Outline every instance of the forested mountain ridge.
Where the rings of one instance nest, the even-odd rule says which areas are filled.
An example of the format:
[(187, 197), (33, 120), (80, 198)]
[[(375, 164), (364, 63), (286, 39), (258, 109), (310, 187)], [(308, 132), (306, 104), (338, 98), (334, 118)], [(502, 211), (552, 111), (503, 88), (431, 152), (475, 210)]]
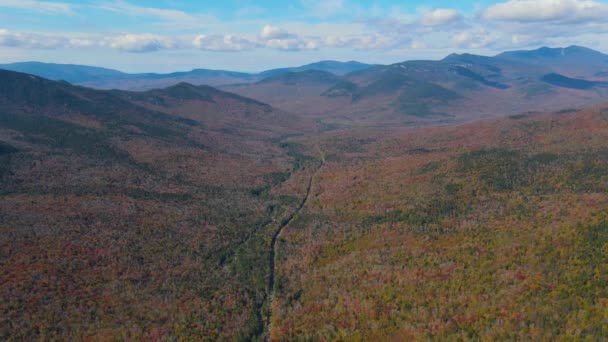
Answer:
[(295, 180), (306, 175), (309, 156), (288, 138), (314, 130), (316, 125), (253, 100), (208, 87), (198, 87), (186, 84), (145, 93), (94, 90), (5, 70), (0, 73), (0, 222), (3, 280), (0, 290), (1, 305), (0, 339), (128, 338), (141, 339), (177, 336), (199, 339), (231, 339), (263, 335), (266, 275), (268, 271), (269, 240), (282, 219), (296, 208), (303, 191)]

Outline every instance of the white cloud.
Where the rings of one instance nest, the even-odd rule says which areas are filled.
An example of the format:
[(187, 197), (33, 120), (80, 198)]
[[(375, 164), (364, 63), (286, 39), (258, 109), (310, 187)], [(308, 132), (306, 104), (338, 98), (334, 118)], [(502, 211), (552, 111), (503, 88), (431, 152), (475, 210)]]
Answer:
[(163, 36), (151, 34), (125, 34), (118, 36), (109, 38), (107, 45), (115, 49), (128, 52), (135, 52), (139, 53), (144, 52), (151, 52), (166, 49), (177, 48), (179, 45), (175, 39)]
[(329, 35), (324, 38), (323, 43), (326, 46), (334, 48), (342, 48), (351, 45), (354, 39), (353, 37), (334, 35)]
[(259, 35), (260, 38), (264, 40), (272, 40), (289, 38), (293, 35), (291, 35), (286, 31), (276, 26), (269, 25), (265, 25), (262, 29)]
[(114, 36), (105, 36), (89, 34), (68, 33), (58, 34), (52, 34), (29, 32), (15, 32), (4, 29), (0, 29), (0, 46), (31, 49), (70, 49), (93, 48), (111, 48), (123, 51), (132, 52), (151, 52), (163, 49), (171, 49), (183, 46), (179, 39), (157, 35), (149, 34), (126, 34)]
[(403, 37), (397, 38), (376, 33), (374, 34), (346, 35), (331, 35), (324, 37), (323, 44), (325, 47), (338, 48), (351, 48), (359, 50), (372, 50), (396, 48), (408, 45), (412, 41), (407, 37)]
[(271, 25), (265, 25), (261, 30), (259, 37), (259, 45), (270, 48), (275, 49), (290, 51), (307, 50), (311, 50), (319, 48), (318, 37), (301, 37), (300, 35), (291, 33), (279, 27)]
[(608, 16), (608, 5), (603, 3), (591, 0), (511, 0), (506, 2), (493, 5), (486, 9), (482, 14), (482, 18), (489, 20), (525, 22), (546, 22), (550, 21), (559, 22), (605, 21)]
[(537, 37), (533, 35), (523, 34), (514, 34), (512, 35), (511, 36), (511, 45), (517, 47), (521, 47), (539, 45), (543, 44), (543, 38)]
[(69, 49), (92, 48), (105, 48), (109, 47), (114, 49), (131, 52), (150, 52), (165, 49), (169, 49), (181, 47), (182, 45), (178, 39), (162, 36), (150, 34), (126, 34), (114, 36), (104, 36), (89, 34), (68, 33), (58, 34), (51, 34), (31, 32), (15, 32), (4, 29), (0, 29), (0, 46), (13, 47), (31, 49)]
[(252, 49), (258, 46), (256, 43), (230, 34), (226, 35), (206, 35), (202, 34), (195, 37), (192, 43), (198, 49), (209, 51), (240, 51)]
[(271, 39), (264, 42), (264, 46), (275, 49), (291, 51), (306, 50), (310, 50), (317, 49), (319, 46), (317, 42), (313, 40), (309, 39), (304, 39), (297, 37), (292, 38), (278, 39)]
[[(449, 53), (456, 47), (478, 53), (492, 53), (504, 49), (536, 47), (542, 45), (567, 45), (595, 41), (594, 48), (604, 45), (602, 38), (608, 31), (608, 5), (598, 0), (501, 0), (496, 4), (482, 9), (475, 15), (448, 8), (419, 8), (409, 12), (397, 7), (374, 12), (371, 7), (364, 15), (352, 15), (350, 21), (324, 19), (311, 21), (312, 13), (328, 18), (335, 14), (345, 15), (344, 8), (352, 9), (352, 0), (302, 0), (291, 9), (309, 11), (300, 16), (301, 20), (290, 20), (294, 12), (286, 13), (285, 18), (275, 22), (258, 18), (264, 9), (252, 7), (238, 13), (230, 20), (221, 20), (207, 14), (136, 5), (124, 0), (100, 0), (91, 4), (70, 4), (72, 0), (62, 2), (31, 0), (0, 0), (0, 12), (5, 7), (28, 9), (46, 13), (74, 14), (74, 9), (86, 9), (93, 15), (103, 11), (120, 18), (116, 22), (132, 19), (148, 24), (150, 34), (140, 34), (127, 30), (123, 34), (26, 32), (0, 30), (0, 45), (16, 47), (24, 51), (31, 49), (102, 49), (109, 51), (147, 52), (182, 49), (180, 53), (194, 55), (197, 49), (203, 51), (232, 52), (259, 50), (251, 53), (272, 54), (269, 50), (296, 51), (326, 49), (333, 54), (352, 54), (356, 50), (356, 56), (374, 55), (379, 56), (417, 54), (421, 56), (426, 52), (434, 54)], [(8, 10), (0, 14), (0, 20), (11, 17)], [(113, 32), (121, 32), (121, 27), (115, 27)], [(302, 52), (299, 56), (315, 54)]]
[(420, 20), (421, 24), (425, 26), (439, 26), (446, 25), (461, 21), (463, 17), (457, 10), (451, 9), (437, 9), (428, 11), (423, 14)]
[(460, 48), (475, 49), (486, 48), (494, 44), (498, 41), (498, 39), (500, 38), (484, 29), (479, 29), (479, 30), (463, 32), (459, 33), (452, 37), (452, 43), (456, 46)]
[(31, 0), (0, 0), (0, 7), (5, 7), (9, 8), (22, 9), (36, 12), (40, 13), (51, 14), (61, 14), (74, 15), (75, 13), (71, 5), (66, 3)]
[(88, 38), (70, 38), (69, 41), (69, 46), (75, 48), (87, 48), (94, 47), (98, 45), (95, 40)]
[(0, 31), (0, 46), (14, 47), (18, 47), (32, 49), (54, 49), (64, 47), (68, 47), (70, 43), (69, 39), (59, 36), (44, 35), (32, 33), (24, 33), (14, 32), (2, 29)]
[(21, 39), (15, 34), (7, 30), (2, 29), (1, 31), (0, 29), (0, 46), (17, 46), (21, 45)]

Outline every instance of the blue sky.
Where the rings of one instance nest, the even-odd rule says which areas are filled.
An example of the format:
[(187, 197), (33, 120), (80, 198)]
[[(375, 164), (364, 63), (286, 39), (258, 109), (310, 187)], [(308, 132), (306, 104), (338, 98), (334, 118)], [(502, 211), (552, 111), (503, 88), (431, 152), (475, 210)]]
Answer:
[(278, 67), (298, 65), (325, 59), (356, 60), (372, 63), (391, 63), (411, 59), (436, 59), (453, 52), (468, 52), (491, 55), (505, 50), (533, 48), (545, 45), (551, 46), (582, 45), (608, 52), (608, 2), (598, 0), (519, 0), (437, 1), (380, 0), (374, 1), (352, 0), (230, 0), (216, 1), (68, 0), (59, 1), (19, 0), (0, 0), (0, 63), (31, 60), (104, 66), (131, 72), (163, 72), (204, 68), (255, 71)]

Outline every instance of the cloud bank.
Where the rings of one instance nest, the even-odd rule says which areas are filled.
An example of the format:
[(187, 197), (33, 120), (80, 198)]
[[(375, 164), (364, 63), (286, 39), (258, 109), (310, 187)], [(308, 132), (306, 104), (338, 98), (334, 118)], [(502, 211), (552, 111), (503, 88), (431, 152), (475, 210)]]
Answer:
[[(185, 49), (224, 53), (266, 49), (284, 51), (311, 51), (327, 49), (346, 49), (358, 51), (390, 51), (471, 49), (488, 51), (513, 48), (522, 48), (543, 44), (548, 45), (600, 41), (608, 31), (608, 4), (593, 0), (511, 0), (499, 2), (471, 13), (465, 13), (454, 8), (423, 8), (412, 14), (396, 8), (385, 11), (360, 11), (348, 0), (298, 0), (301, 6), (308, 11), (303, 17), (317, 18), (310, 21), (249, 19), (221, 20), (208, 14), (194, 13), (171, 9), (135, 5), (126, 1), (100, 2), (93, 5), (31, 0), (0, 0), (0, 7), (59, 16), (79, 16), (82, 9), (87, 8), (139, 20), (151, 20), (151, 32), (97, 33), (67, 32), (34, 32), (0, 28), (0, 46), (25, 49), (110, 49), (127, 53), (152, 53), (160, 51)], [(363, 14), (348, 20), (334, 21), (329, 19), (355, 11)], [(265, 13), (259, 10), (252, 13)]]

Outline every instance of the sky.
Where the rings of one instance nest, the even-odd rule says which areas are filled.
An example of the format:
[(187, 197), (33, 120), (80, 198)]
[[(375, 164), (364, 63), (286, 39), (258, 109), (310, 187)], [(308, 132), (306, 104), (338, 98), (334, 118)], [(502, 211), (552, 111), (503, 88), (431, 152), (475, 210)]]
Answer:
[(476, 1), (360, 0), (208, 0), (190, 1), (168, 0), (65, 0), (61, 1), (15, 0), (0, 0), (0, 63), (35, 61), (103, 66), (129, 72), (168, 72), (204, 68), (254, 72), (273, 68), (300, 65), (321, 60), (358, 61), (369, 63), (386, 64), (415, 59), (439, 59), (451, 53), (465, 52), (490, 55), (509, 50), (580, 45), (606, 52), (608, 48), (608, 0), (480, 0)]

